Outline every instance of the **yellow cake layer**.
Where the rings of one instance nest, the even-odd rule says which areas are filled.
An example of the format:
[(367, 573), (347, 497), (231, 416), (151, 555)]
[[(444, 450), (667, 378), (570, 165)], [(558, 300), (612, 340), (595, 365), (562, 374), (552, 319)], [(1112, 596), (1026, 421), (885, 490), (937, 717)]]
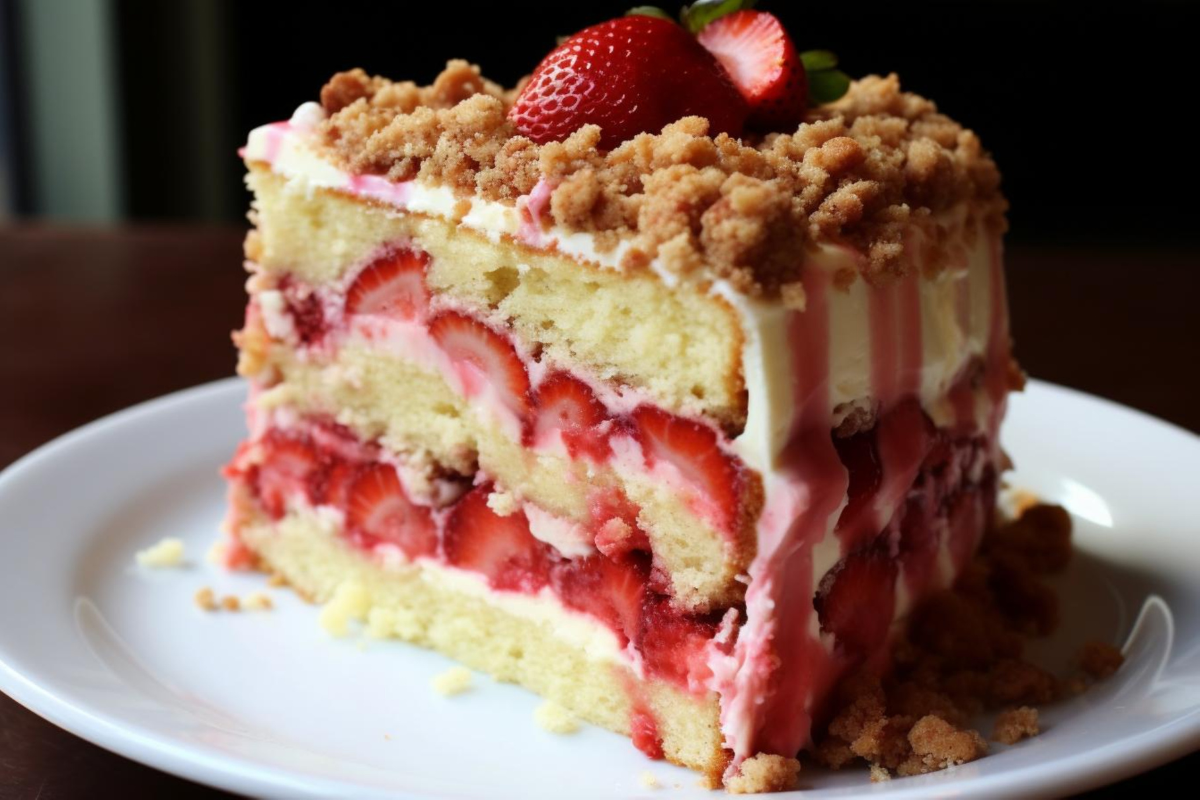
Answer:
[[(258, 554), (264, 568), (277, 573), (308, 600), (326, 604), (342, 586), (366, 599), (361, 614), (373, 635), (389, 635), (437, 651), (501, 680), (521, 685), (563, 706), (579, 718), (624, 735), (630, 735), (632, 686), (656, 718), (665, 756), (672, 762), (704, 773), (717, 786), (726, 763), (719, 726), (718, 702), (714, 694), (695, 696), (659, 679), (637, 677), (617, 651), (609, 652), (604, 640), (613, 638), (603, 626), (568, 612), (552, 600), (519, 599), (516, 603), (493, 602), (482, 582), (444, 568), (408, 563), (383, 563), (352, 547), (339, 537), (336, 519), (309, 510), (293, 509), (276, 524), (261, 517), (238, 530), (242, 542)], [(582, 640), (593, 632), (598, 643), (590, 647)], [(245, 496), (238, 502), (248, 509), (252, 504)]]
[(686, 286), (667, 288), (650, 270), (622, 273), (552, 254), (541, 253), (508, 241), (494, 242), (479, 233), (443, 219), (411, 214), (279, 176), (260, 165), (252, 165), (247, 180), (255, 195), (256, 240), (253, 258), (269, 272), (290, 272), (315, 285), (328, 284), (360, 265), (384, 244), (410, 240), (433, 257), (426, 277), (432, 291), (451, 297), (511, 325), (518, 339), (543, 347), (545, 356), (562, 365), (580, 365), (600, 379), (622, 382), (647, 391), (664, 409), (709, 416), (734, 432), (745, 422), (746, 400), (741, 361), (743, 338), (736, 312), (724, 301)]
[(260, 409), (295, 409), (305, 414), (331, 416), (367, 441), (375, 440), (414, 463), (446, 466), (468, 476), (480, 468), (503, 489), (561, 517), (585, 524), (590, 520), (589, 491), (605, 487), (619, 487), (640, 507), (639, 524), (648, 534), (656, 565), (669, 579), (674, 603), (684, 608), (701, 611), (726, 607), (740, 600), (745, 586), (735, 578), (744, 572), (753, 556), (753, 524), (762, 500), (757, 483), (751, 478), (740, 540), (736, 544), (693, 513), (675, 491), (641, 473), (628, 474), (611, 468), (549, 454), (534, 454), (454, 391), (438, 373), (430, 372), (396, 354), (359, 344), (345, 344), (330, 361), (313, 352), (302, 362), (286, 344), (269, 343), (262, 359), (282, 380), (258, 398)]

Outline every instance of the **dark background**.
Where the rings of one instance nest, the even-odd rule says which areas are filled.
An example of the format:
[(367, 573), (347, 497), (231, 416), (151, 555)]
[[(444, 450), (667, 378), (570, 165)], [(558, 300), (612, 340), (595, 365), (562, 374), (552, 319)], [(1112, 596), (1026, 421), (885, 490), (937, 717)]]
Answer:
[[(1193, 145), (1198, 5), (1190, 3), (914, 2), (887, 3), (767, 2), (758, 5), (781, 16), (800, 48), (834, 48), (851, 75), (898, 71), (906, 88), (936, 99), (941, 109), (979, 132), (1003, 170), (1012, 208), (1012, 242), (1167, 244), (1196, 241), (1197, 171)], [(463, 57), (481, 65), (486, 75), (508, 85), (530, 71), (561, 35), (623, 12), (632, 2), (474, 4), (378, 2), (245, 2), (213, 0), (197, 3), (117, 0), (111, 3), (115, 41), (119, 140), (125, 161), (122, 216), (135, 219), (241, 219), (246, 201), (234, 152), (252, 126), (288, 117), (298, 103), (314, 98), (332, 72), (354, 66), (395, 78), (429, 82), (448, 57)], [(20, 41), (15, 41), (7, 73), (15, 90), (17, 141), (21, 141)], [(18, 158), (18, 213), (37, 211)], [(22, 3), (0, 0), (10, 16), (20, 16)]]

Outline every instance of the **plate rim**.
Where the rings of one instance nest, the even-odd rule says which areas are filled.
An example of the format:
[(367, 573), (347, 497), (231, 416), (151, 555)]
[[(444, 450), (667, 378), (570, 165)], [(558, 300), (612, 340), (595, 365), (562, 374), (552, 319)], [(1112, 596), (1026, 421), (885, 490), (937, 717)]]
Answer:
[[(213, 752), (201, 744), (183, 744), (142, 725), (123, 723), (94, 708), (74, 704), (10, 664), (9, 651), (0, 632), (0, 691), (28, 710), (60, 728), (110, 752), (148, 766), (208, 786), (245, 794), (302, 797), (343, 796), (409, 798), (430, 797), (402, 789), (379, 789), (322, 777), (301, 775), (283, 768), (265, 765), (250, 758)], [(936, 787), (920, 779), (882, 791), (896, 798), (924, 796), (932, 789), (964, 790), (979, 796), (1000, 796), (1020, 792), (1025, 796), (1047, 796), (1096, 788), (1150, 770), (1200, 749), (1200, 704), (1183, 716), (1160, 727), (1042, 764), (1025, 765), (1012, 771), (972, 778), (961, 786)], [(229, 377), (189, 387), (134, 404), (72, 429), (25, 454), (0, 471), (0, 504), (6, 489), (20, 474), (73, 448), (78, 443), (111, 428), (139, 422), (145, 416), (247, 390), (243, 378)], [(1033, 378), (1027, 384), (1036, 391), (1063, 394), (1072, 402), (1100, 405), (1106, 412), (1132, 416), (1141, 424), (1155, 425), (1200, 447), (1200, 435), (1148, 413), (1099, 396)]]

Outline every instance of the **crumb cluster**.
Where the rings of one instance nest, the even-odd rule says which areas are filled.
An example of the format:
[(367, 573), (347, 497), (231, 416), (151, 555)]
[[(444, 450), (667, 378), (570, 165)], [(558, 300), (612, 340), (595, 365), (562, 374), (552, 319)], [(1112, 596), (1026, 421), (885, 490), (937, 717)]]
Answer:
[(135, 555), (135, 560), (139, 566), (151, 568), (171, 568), (180, 566), (184, 563), (185, 551), (182, 540), (172, 537), (168, 537), (145, 549), (138, 551)]
[(1108, 676), (1118, 668), (1123, 657), (1113, 645), (1089, 642), (1080, 653), (1081, 674), (1062, 680), (1023, 659), (1023, 647), (1028, 637), (1049, 634), (1058, 623), (1057, 597), (1041, 578), (1064, 569), (1071, 555), (1070, 516), (1059, 506), (1033, 505), (1021, 517), (989, 532), (978, 555), (953, 589), (931, 597), (914, 612), (905, 637), (895, 646), (893, 670), (884, 678), (863, 670), (840, 683), (832, 716), (814, 751), (817, 762), (835, 769), (863, 759), (871, 765), (873, 781), (887, 776), (920, 774), (975, 760), (987, 753), (988, 745), (982, 735), (967, 724), (970, 718), (986, 710), (1000, 709), (991, 738), (1009, 745), (1040, 733), (1037, 706), (1079, 692), (1090, 680)]
[(429, 87), (394, 82), (355, 70), (335, 75), (320, 93), (327, 116), (319, 133), (333, 160), (351, 172), (382, 175), (394, 181), (418, 178), (450, 186), (458, 193), (513, 204), (544, 179), (554, 187), (549, 206), (551, 220), (569, 230), (594, 233), (602, 251), (628, 240), (623, 265), (634, 269), (655, 258), (677, 274), (724, 278), (745, 294), (781, 297), (791, 304), (803, 303), (800, 272), (806, 250), (818, 242), (847, 244), (861, 253), (859, 272), (839, 277), (849, 283), (859, 274), (875, 284), (917, 268), (933, 271), (961, 262), (979, 224), (1001, 231), (1006, 208), (997, 168), (975, 134), (939, 112), (931, 101), (901, 90), (896, 75), (863, 77), (841, 101), (814, 109), (796, 131), (739, 140), (725, 135), (709, 136), (707, 119), (686, 117), (653, 134), (641, 134), (608, 152), (599, 150), (600, 128), (584, 125), (565, 141), (538, 145), (518, 134), (506, 116), (518, 89), (508, 91), (482, 77), (477, 66), (453, 60)]

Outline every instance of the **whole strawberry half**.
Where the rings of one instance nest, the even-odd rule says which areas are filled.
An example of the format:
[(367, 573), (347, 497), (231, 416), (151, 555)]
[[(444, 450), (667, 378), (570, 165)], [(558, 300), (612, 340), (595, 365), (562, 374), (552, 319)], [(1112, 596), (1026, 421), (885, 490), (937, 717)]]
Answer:
[(720, 64), (690, 33), (667, 19), (644, 16), (626, 16), (592, 26), (568, 38), (541, 62), (508, 114), (520, 133), (538, 143), (561, 140), (588, 123), (602, 128), (601, 149), (611, 149), (640, 132), (656, 132), (684, 116), (704, 116), (710, 121), (710, 134), (740, 135), (747, 111), (745, 101)]
[(781, 22), (771, 13), (752, 10), (742, 10), (714, 20), (698, 33), (698, 40), (725, 68), (747, 102), (749, 109), (748, 126), (763, 131), (793, 131), (803, 121), (808, 99), (808, 87), (804, 64)]

